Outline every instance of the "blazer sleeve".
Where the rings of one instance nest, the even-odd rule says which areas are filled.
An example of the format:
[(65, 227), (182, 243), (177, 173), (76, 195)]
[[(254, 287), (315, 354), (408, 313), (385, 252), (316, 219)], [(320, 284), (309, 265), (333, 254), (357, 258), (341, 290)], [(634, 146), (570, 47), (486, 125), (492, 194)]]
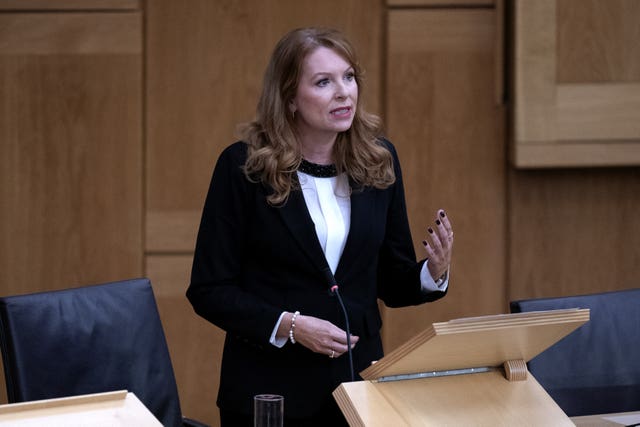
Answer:
[(426, 259), (417, 262), (408, 220), (402, 173), (397, 153), (393, 145), (384, 139), (383, 144), (388, 148), (392, 155), (396, 181), (389, 189), (390, 197), (384, 240), (379, 254), (378, 271), (378, 296), (388, 307), (398, 307), (421, 304), (425, 302), (434, 301), (446, 295), (446, 291), (424, 291), (421, 285), (420, 272)]
[(242, 169), (246, 156), (246, 145), (240, 142), (230, 146), (221, 154), (215, 167), (204, 206), (196, 243), (191, 275), (191, 281), (186, 294), (196, 313), (224, 330), (258, 342), (267, 341), (282, 310), (267, 303), (254, 293), (245, 291), (242, 282), (243, 260), (250, 255), (247, 247), (248, 217), (251, 212), (251, 200), (256, 185), (247, 180)]

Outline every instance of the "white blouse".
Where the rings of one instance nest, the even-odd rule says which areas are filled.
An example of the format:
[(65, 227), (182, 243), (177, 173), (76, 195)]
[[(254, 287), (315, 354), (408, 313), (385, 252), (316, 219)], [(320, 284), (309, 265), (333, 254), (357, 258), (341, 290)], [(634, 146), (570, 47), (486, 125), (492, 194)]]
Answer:
[(315, 226), (315, 230), (331, 271), (335, 274), (341, 256), (345, 246), (350, 226), (350, 215), (351, 211), (349, 183), (345, 173), (335, 177), (318, 178), (298, 171), (298, 176), (305, 202)]

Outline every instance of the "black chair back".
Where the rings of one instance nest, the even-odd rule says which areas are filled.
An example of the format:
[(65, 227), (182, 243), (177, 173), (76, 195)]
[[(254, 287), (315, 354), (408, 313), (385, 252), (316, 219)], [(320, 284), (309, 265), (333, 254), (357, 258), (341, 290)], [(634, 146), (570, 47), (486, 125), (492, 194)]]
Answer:
[(9, 403), (37, 400), (126, 389), (136, 395), (164, 426), (182, 426), (182, 419), (176, 383), (164, 333), (149, 279), (137, 279), (64, 290), (0, 298), (0, 339)]
[(579, 416), (640, 410), (640, 288), (627, 290), (587, 295), (523, 300), (511, 302), (511, 312), (522, 312), (574, 308), (590, 308), (590, 321), (530, 361), (527, 368), (568, 416)]

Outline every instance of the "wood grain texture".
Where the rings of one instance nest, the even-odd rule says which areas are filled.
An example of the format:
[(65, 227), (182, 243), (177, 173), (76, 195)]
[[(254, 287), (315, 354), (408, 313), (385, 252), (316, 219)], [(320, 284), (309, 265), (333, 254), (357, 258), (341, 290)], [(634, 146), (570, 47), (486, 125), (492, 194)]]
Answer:
[(0, 15), (0, 55), (21, 55), (27, 52), (31, 55), (128, 55), (142, 55), (142, 13), (86, 13), (81, 13), (8, 13)]
[(524, 0), (516, 3), (511, 17), (513, 30), (513, 51), (509, 53), (513, 56), (512, 74), (513, 122), (512, 128), (515, 152), (522, 145), (535, 141), (555, 141), (555, 93), (556, 71), (556, 0), (542, 0), (536, 1)]
[(409, 217), (418, 256), (423, 259), (425, 253), (420, 241), (426, 237), (426, 228), (431, 226), (438, 208), (444, 208), (452, 221), (456, 238), (451, 269), (451, 288), (444, 300), (422, 306), (395, 310), (385, 309), (383, 331), (385, 350), (390, 351), (433, 322), (457, 317), (503, 312), (506, 289), (504, 280), (505, 258), (504, 243), (506, 227), (504, 143), (503, 138), (504, 110), (495, 106), (494, 53), (495, 17), (492, 9), (456, 10), (394, 10), (389, 13), (386, 120), (389, 135), (398, 150), (403, 170)]
[(152, 210), (147, 212), (146, 217), (146, 250), (147, 254), (160, 254), (193, 253), (200, 220), (202, 213), (200, 210), (192, 210), (188, 211), (178, 210)]
[(640, 109), (638, 89), (640, 64), (636, 53), (639, 30), (640, 5), (630, 0), (576, 2), (572, 0), (523, 0), (515, 3), (512, 16), (514, 33), (513, 72), (512, 162), (517, 167), (555, 167), (561, 165), (579, 167), (640, 165)]
[[(142, 274), (142, 107), (141, 56), (130, 51), (140, 51), (140, 37), (134, 37), (122, 45), (123, 53), (105, 53), (100, 50), (92, 54), (57, 54), (41, 55), (38, 49), (30, 50), (28, 43), (22, 51), (0, 51), (0, 151), (0, 199), (3, 205), (0, 211), (0, 280), (5, 294), (52, 289), (128, 277)], [(29, 19), (21, 15), (1, 15), (0, 22), (13, 24), (12, 20), (29, 23)], [(33, 13), (30, 27), (39, 33), (44, 17)], [(86, 22), (88, 33), (97, 17)], [(54, 18), (52, 25), (59, 29), (61, 20)], [(130, 16), (122, 14), (121, 19), (131, 24)], [(140, 31), (140, 18), (138, 13), (135, 20)], [(112, 22), (112, 16), (105, 16), (106, 22)]]
[(637, 83), (595, 84), (556, 84), (556, 135), (559, 140), (584, 142), (612, 140), (624, 140), (635, 141), (637, 146), (634, 150), (640, 150), (640, 78)]
[(42, 11), (49, 10), (60, 11), (83, 10), (97, 10), (101, 11), (112, 10), (136, 10), (140, 9), (140, 0), (3, 0), (0, 4), (0, 10), (33, 10)]
[(633, 0), (558, 0), (556, 16), (557, 28), (557, 83), (573, 83), (640, 82), (640, 24), (640, 2)]
[(162, 427), (162, 425), (134, 393), (123, 390), (118, 391), (17, 403), (0, 406), (0, 426), (21, 427), (40, 426), (55, 427), (70, 427), (106, 425), (113, 427)]
[(640, 218), (637, 214), (640, 210), (640, 171), (636, 168), (604, 169), (600, 170), (584, 169), (561, 170), (511, 171), (509, 181), (509, 278), (510, 300), (543, 297), (576, 295), (639, 287), (640, 278)]
[(494, 5), (495, 1), (493, 0), (386, 0), (387, 5), (391, 8), (398, 7), (432, 7), (443, 8), (466, 7), (474, 7), (485, 6), (490, 7)]
[(506, 86), (505, 82), (507, 77), (506, 70), (507, 65), (506, 44), (506, 15), (507, 7), (504, 0), (496, 0), (494, 7), (495, 11), (494, 16), (494, 29), (495, 33), (494, 40), (494, 82), (495, 102), (497, 106), (503, 106), (507, 103), (506, 96)]
[(578, 140), (570, 141), (550, 148), (548, 143), (530, 144), (524, 144), (518, 148), (515, 154), (515, 161), (520, 169), (538, 169), (567, 168), (636, 166), (640, 160), (640, 146), (632, 141), (603, 140), (582, 141)]
[(507, 381), (499, 370), (483, 373), (380, 383), (366, 381), (343, 383), (334, 393), (339, 404), (347, 406), (350, 410), (344, 411), (351, 426), (382, 427), (392, 426), (405, 427), (413, 426), (430, 427), (453, 426), (502, 427), (518, 425), (569, 427), (574, 425), (532, 375), (526, 381), (514, 382)]

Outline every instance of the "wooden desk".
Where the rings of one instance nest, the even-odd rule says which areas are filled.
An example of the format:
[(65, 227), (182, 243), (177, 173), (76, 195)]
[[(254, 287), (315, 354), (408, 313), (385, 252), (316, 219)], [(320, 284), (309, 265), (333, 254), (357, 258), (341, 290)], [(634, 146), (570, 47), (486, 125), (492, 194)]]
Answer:
[(640, 424), (640, 411), (633, 411), (635, 412), (618, 413), (606, 414), (587, 416), (571, 417), (571, 421), (578, 427), (616, 427), (636, 425)]
[(124, 390), (112, 392), (37, 401), (0, 405), (0, 427), (34, 427), (38, 426), (59, 427), (123, 427), (127, 426), (148, 427), (162, 427), (162, 425), (135, 395)]

